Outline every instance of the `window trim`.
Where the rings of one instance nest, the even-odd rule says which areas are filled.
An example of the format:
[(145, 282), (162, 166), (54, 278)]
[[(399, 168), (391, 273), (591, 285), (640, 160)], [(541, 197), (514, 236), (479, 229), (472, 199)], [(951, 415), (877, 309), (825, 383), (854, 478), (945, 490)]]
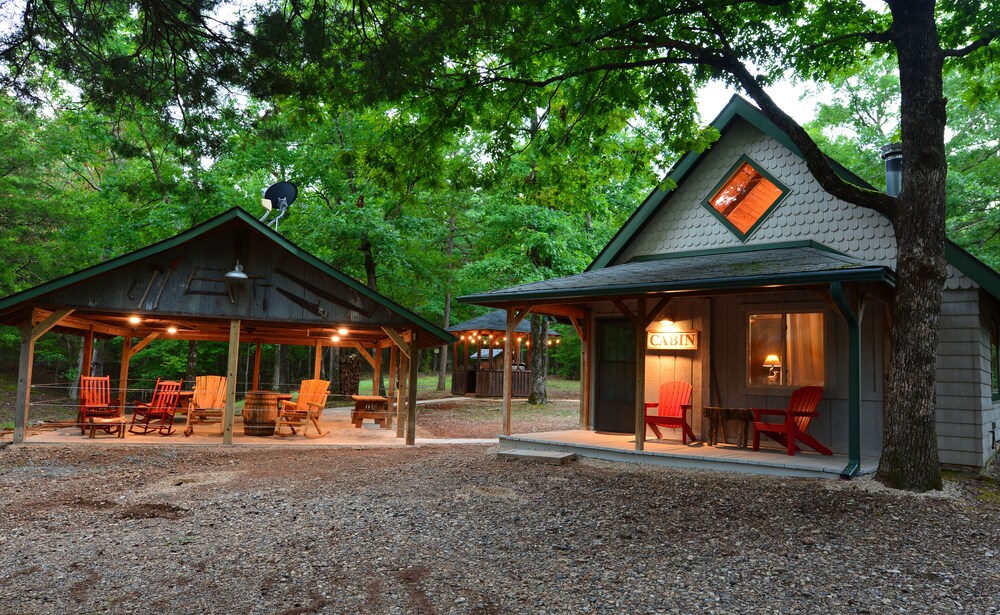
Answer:
[(831, 320), (832, 315), (823, 305), (802, 303), (793, 307), (770, 303), (764, 304), (743, 304), (741, 311), (741, 342), (743, 346), (741, 370), (742, 374), (737, 388), (740, 394), (749, 395), (772, 394), (785, 394), (806, 385), (758, 385), (749, 383), (750, 348), (749, 331), (749, 319), (751, 315), (772, 314), (780, 314), (784, 316), (791, 314), (816, 313), (822, 314), (823, 318), (824, 361), (823, 368), (824, 383), (823, 388), (828, 392), (838, 390), (834, 381), (836, 370), (831, 371), (829, 342), (836, 338), (835, 326)]
[[(745, 243), (779, 206), (791, 192), (789, 188), (770, 173), (761, 165), (745, 154), (742, 154), (724, 175), (715, 185), (704, 198), (701, 203), (710, 213), (743, 242)], [(710, 201), (736, 174), (743, 164), (748, 164), (769, 181), (781, 190), (781, 194), (749, 229), (745, 234), (712, 205)]]

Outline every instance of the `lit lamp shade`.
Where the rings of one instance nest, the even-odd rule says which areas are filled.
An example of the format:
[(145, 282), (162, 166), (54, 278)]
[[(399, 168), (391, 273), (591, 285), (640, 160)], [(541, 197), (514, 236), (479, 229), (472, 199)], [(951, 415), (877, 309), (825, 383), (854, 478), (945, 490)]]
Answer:
[(781, 363), (780, 359), (777, 355), (773, 354), (766, 355), (763, 365), (765, 367), (780, 367)]

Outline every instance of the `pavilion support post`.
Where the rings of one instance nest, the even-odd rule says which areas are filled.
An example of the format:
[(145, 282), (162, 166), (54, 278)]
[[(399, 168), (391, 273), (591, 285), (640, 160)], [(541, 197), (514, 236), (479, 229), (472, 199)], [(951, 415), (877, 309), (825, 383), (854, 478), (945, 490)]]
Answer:
[(13, 444), (22, 444), (25, 438), (31, 387), (34, 347), (34, 341), (32, 337), (33, 317), (33, 310), (27, 310), (21, 325), (21, 341), (16, 398), (13, 440)]
[(406, 445), (415, 445), (415, 427), (417, 386), (419, 362), (418, 345), (417, 347), (418, 335), (417, 330), (413, 330), (409, 344), (410, 351), (409, 364), (407, 407), (407, 416), (405, 440)]
[(133, 355), (132, 346), (132, 337), (131, 333), (127, 333), (123, 338), (121, 363), (119, 377), (119, 396), (118, 400), (120, 413), (124, 414), (125, 407), (128, 388), (129, 368), (130, 360)]
[(645, 428), (645, 379), (646, 345), (645, 327), (642, 326), (645, 319), (646, 309), (646, 300), (643, 296), (637, 300), (637, 309), (638, 317), (636, 322), (635, 341), (635, 370), (636, 374), (635, 393), (635, 433), (636, 437), (635, 450), (640, 451), (644, 450)]
[(260, 390), (259, 380), (260, 382), (260, 368), (262, 352), (262, 346), (259, 338), (256, 342), (253, 369), (253, 374), (251, 390)]
[(396, 438), (405, 438), (405, 423), (404, 404), (408, 394), (409, 356), (401, 351), (400, 356), (400, 381), (397, 395)]
[(313, 379), (317, 380), (321, 378), (322, 357), (322, 344), (318, 340), (315, 344), (314, 355), (314, 360)]
[(386, 392), (389, 399), (389, 413), (391, 417), (394, 414), (397, 406), (396, 402), (397, 396), (397, 380), (398, 368), (399, 352), (396, 346), (390, 347), (389, 365), (388, 388)]
[(94, 329), (92, 324), (84, 337), (84, 344), (82, 353), (81, 370), (81, 376), (86, 377), (91, 376), (92, 364)]
[(380, 387), (382, 375), (382, 349), (377, 347), (373, 349), (373, 355), (374, 361), (373, 368), (373, 372), (372, 395), (376, 396), (381, 395)]
[(236, 382), (238, 367), (240, 320), (230, 320), (230, 329), (227, 366), (227, 376), (226, 395), (223, 424), (223, 443), (231, 446), (233, 438), (233, 425), (235, 413)]

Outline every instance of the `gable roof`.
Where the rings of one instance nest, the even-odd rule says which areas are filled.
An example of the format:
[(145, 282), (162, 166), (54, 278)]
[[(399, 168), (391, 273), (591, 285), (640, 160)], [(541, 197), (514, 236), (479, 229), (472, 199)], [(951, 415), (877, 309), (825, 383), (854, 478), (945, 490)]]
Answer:
[(59, 291), (109, 272), (161, 255), (229, 225), (239, 224), (248, 226), (250, 232), (262, 235), (265, 239), (357, 293), (444, 342), (454, 341), (454, 337), (442, 329), (341, 272), (296, 245), (238, 206), (176, 235), (143, 248), (0, 299), (0, 319), (54, 292)]
[(488, 305), (499, 305), (522, 301), (546, 300), (553, 301), (594, 297), (622, 297), (645, 293), (690, 291), (710, 289), (743, 289), (764, 286), (793, 286), (841, 281), (895, 283), (895, 276), (888, 268), (843, 255), (810, 241), (764, 246), (748, 246), (663, 255), (634, 260), (628, 263), (584, 272), (580, 274), (536, 282), (460, 298), (464, 302)]
[[(500, 310), (494, 310), (485, 314), (451, 326), (446, 329), (450, 332), (479, 331), (506, 331), (506, 315), (504, 311)], [(531, 328), (530, 323), (527, 319), (523, 319), (515, 329), (516, 332), (525, 333), (530, 333)], [(549, 337), (557, 337), (561, 335), (557, 332), (550, 329), (548, 333)]]
[[(607, 267), (613, 263), (636, 235), (641, 232), (647, 223), (673, 195), (674, 190), (656, 187), (588, 266), (586, 272)], [(723, 134), (739, 119), (747, 122), (788, 149), (800, 158), (804, 159), (802, 152), (761, 110), (742, 97), (735, 94), (710, 125)], [(948, 263), (977, 283), (992, 296), (1000, 300), (1000, 274), (950, 240), (946, 240), (945, 256)], [(711, 151), (710, 147), (701, 153), (689, 152), (680, 158), (667, 175), (664, 184), (680, 185)], [(873, 186), (833, 159), (828, 157), (828, 161), (835, 172), (846, 181), (865, 189), (876, 190)]]

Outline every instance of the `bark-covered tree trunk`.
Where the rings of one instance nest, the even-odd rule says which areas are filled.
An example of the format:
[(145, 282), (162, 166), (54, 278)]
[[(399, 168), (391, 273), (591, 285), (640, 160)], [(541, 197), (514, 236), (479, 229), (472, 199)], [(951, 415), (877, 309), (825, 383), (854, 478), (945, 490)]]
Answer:
[(891, 33), (899, 58), (901, 98), (901, 134), (903, 150), (903, 179), (894, 226), (897, 246), (897, 288), (895, 298), (883, 449), (876, 478), (888, 486), (920, 491), (942, 487), (935, 425), (936, 413), (936, 361), (942, 290), (946, 275), (944, 252), (945, 188), (946, 164), (944, 142), (946, 115), (942, 78), (943, 54), (939, 46), (932, 1), (896, 0), (889, 2), (893, 15)]
[(364, 235), (358, 250), (362, 252), (364, 256), (364, 265), (366, 276), (366, 286), (372, 290), (377, 292), (377, 282), (376, 267), (373, 252), (373, 247), (367, 235)]
[(532, 314), (530, 318), (531, 329), (530, 334), (530, 341), (531, 345), (530, 360), (531, 378), (528, 401), (529, 404), (544, 404), (548, 403), (546, 381), (548, 370), (548, 349), (547, 345), (548, 331), (548, 319), (543, 316)]
[[(455, 215), (454, 213), (449, 216), (449, 229), (448, 240), (446, 246), (446, 252), (448, 260), (448, 276), (446, 282), (443, 322), (443, 328), (447, 329), (450, 324), (451, 292), (452, 270), (453, 265), (452, 258), (454, 251), (455, 223)], [(440, 347), (440, 359), (437, 390), (442, 391), (446, 389), (446, 383), (448, 360), (448, 344), (445, 344)]]
[(283, 346), (279, 344), (275, 348), (274, 362), (272, 380), (272, 390), (277, 391), (281, 391), (280, 386), (282, 382), (282, 370), (285, 360), (285, 350)]
[(196, 377), (198, 350), (197, 341), (189, 339), (187, 353), (187, 360), (185, 376), (185, 381), (189, 382), (193, 384)]

